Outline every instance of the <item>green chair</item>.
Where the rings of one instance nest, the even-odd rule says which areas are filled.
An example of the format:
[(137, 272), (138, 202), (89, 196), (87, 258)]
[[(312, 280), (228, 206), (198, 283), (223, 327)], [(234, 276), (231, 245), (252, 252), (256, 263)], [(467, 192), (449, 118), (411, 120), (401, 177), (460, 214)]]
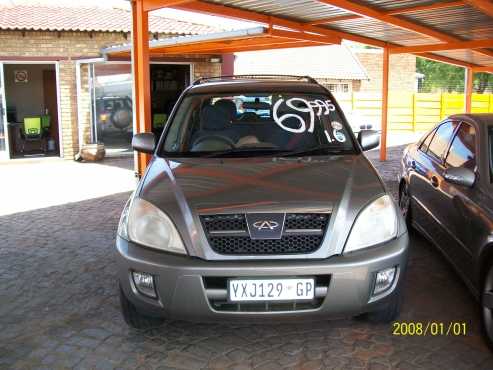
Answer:
[(51, 119), (50, 115), (44, 115), (42, 116), (41, 117), (41, 126), (43, 133), (46, 136), (49, 132), (51, 124)]
[(29, 141), (33, 142), (38, 141), (40, 142), (40, 149), (44, 151), (43, 148), (43, 143), (42, 138), (43, 134), (42, 127), (42, 121), (41, 117), (24, 117), (23, 131), (24, 141), (23, 140), (22, 153), (25, 149), (25, 143)]
[(158, 113), (153, 115), (153, 128), (163, 128), (165, 125), (167, 121), (168, 115), (166, 114)]

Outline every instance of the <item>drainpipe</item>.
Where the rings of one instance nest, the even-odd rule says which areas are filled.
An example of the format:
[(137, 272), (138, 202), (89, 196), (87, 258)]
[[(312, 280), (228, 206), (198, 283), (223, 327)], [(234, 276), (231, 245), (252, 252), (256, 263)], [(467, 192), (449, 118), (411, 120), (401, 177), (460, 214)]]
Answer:
[[(78, 138), (79, 144), (79, 148), (78, 152), (75, 156), (75, 160), (80, 160), (81, 156), (81, 151), (83, 143), (83, 131), (81, 125), (83, 120), (81, 106), (82, 81), (81, 78), (81, 68), (82, 64), (86, 64), (103, 62), (106, 60), (103, 58), (93, 58), (91, 59), (82, 59), (76, 60), (76, 93), (77, 115)], [(91, 103), (92, 105), (92, 98)]]

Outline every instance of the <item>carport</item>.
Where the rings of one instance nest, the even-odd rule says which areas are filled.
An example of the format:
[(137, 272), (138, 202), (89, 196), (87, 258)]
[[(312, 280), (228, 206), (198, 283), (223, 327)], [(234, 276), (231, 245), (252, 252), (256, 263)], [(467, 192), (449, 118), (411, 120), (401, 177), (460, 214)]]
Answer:
[[(386, 160), (387, 150), (387, 120), (389, 89), (389, 60), (392, 53), (411, 53), (429, 59), (466, 68), (465, 99), (466, 112), (470, 112), (474, 72), (493, 72), (493, 2), (485, 0), (443, 1), (412, 1), (368, 0), (364, 1), (330, 0), (277, 1), (245, 0), (215, 0), (211, 1), (175, 0), (132, 0), (133, 25), (132, 48), (136, 116), (136, 132), (149, 132), (151, 128), (149, 62), (150, 56), (161, 56), (174, 53), (204, 54), (218, 54), (267, 49), (309, 46), (317, 44), (338, 44), (344, 39), (383, 49), (382, 112), (380, 160)], [(148, 12), (167, 7), (259, 23), (265, 27), (243, 31), (149, 42), (148, 21)], [(107, 57), (117, 57), (130, 53), (130, 47), (119, 49), (107, 50)], [(149, 159), (148, 155), (139, 154), (137, 172), (142, 173)]]

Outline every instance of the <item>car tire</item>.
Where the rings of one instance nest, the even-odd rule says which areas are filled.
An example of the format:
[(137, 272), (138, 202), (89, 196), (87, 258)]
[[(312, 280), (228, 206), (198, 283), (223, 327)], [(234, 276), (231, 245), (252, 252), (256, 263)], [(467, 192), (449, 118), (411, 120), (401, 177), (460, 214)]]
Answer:
[(398, 287), (396, 291), (392, 295), (387, 305), (383, 308), (367, 313), (365, 319), (370, 322), (379, 324), (382, 323), (388, 323), (392, 322), (396, 320), (400, 314), (401, 302), (402, 300), (401, 289)]
[(119, 286), (120, 298), (120, 304), (121, 310), (124, 320), (130, 327), (141, 330), (146, 329), (155, 328), (160, 326), (164, 323), (164, 319), (160, 318), (151, 317), (143, 314), (139, 312), (135, 306), (128, 300), (123, 291)]
[(489, 268), (489, 269), (485, 276), (482, 286), (483, 286), (481, 294), (482, 325), (483, 333), (489, 346), (493, 351), (493, 263)]
[(399, 188), (399, 203), (398, 201), (399, 208), (404, 219), (409, 229), (411, 228), (412, 221), (411, 208), (411, 198), (410, 196), (408, 184), (406, 182), (402, 182)]

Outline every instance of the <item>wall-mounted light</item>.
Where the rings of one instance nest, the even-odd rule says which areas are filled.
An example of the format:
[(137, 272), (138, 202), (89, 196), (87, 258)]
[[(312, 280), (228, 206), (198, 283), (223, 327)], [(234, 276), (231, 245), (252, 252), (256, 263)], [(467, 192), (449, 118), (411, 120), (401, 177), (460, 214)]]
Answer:
[(221, 63), (222, 61), (222, 59), (218, 57), (213, 57), (208, 60), (212, 63)]

